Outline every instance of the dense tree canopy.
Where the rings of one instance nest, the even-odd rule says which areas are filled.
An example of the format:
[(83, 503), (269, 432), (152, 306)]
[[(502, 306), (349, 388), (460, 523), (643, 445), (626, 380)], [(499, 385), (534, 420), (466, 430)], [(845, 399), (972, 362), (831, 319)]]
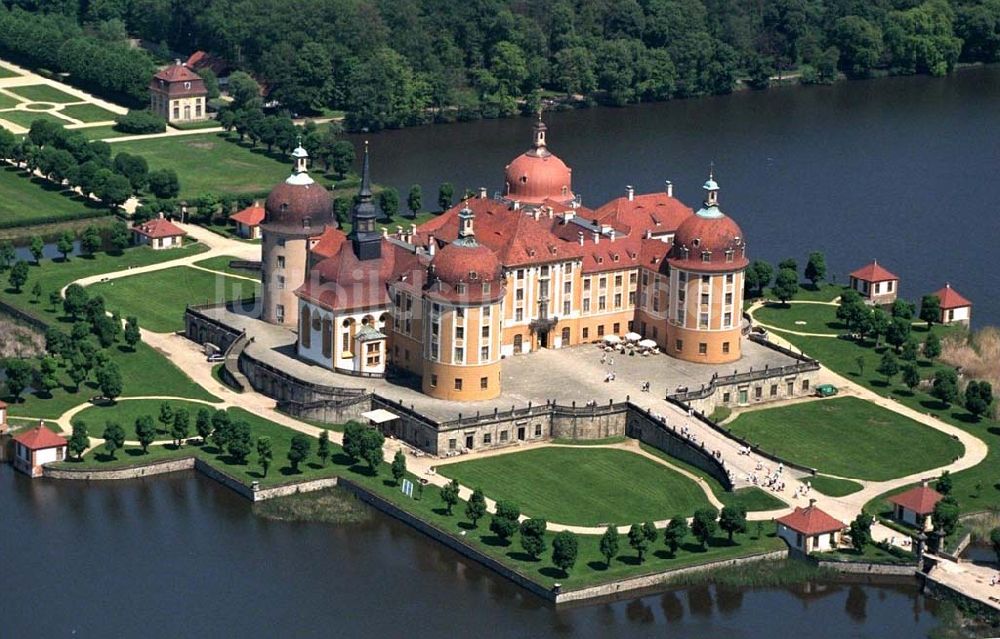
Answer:
[[(757, 89), (769, 85), (771, 75), (799, 69), (804, 82), (829, 81), (836, 68), (855, 78), (878, 72), (944, 74), (958, 61), (1000, 61), (1000, 1), (992, 0), (973, 4), (958, 0), (835, 2), (831, 0), (772, 0), (761, 4), (724, 0), (540, 0), (528, 3), (511, 0), (477, 0), (458, 3), (436, 0), (314, 0), (290, 4), (281, 0), (172, 0), (62, 1), (6, 0), (15, 9), (0, 12), (0, 51), (37, 65), (69, 72), (77, 82), (142, 102), (152, 63), (145, 51), (127, 47), (124, 34), (139, 37), (165, 60), (169, 51), (208, 50), (255, 77), (268, 88), (268, 96), (292, 112), (347, 109), (349, 127), (374, 129), (403, 126), (428, 120), (502, 115), (532, 109), (540, 88), (616, 104), (730, 92), (741, 79)], [(242, 75), (230, 89), (249, 86)], [(42, 21), (29, 12), (49, 12)]]

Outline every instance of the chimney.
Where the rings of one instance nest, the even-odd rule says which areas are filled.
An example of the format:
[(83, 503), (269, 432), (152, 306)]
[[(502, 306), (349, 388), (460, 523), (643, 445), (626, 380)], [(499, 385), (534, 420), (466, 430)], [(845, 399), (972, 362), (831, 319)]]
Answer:
[(652, 236), (651, 231), (650, 229), (646, 229), (644, 236), (645, 239), (650, 239)]
[(416, 224), (412, 223), (411, 223), (409, 228), (409, 232), (412, 238), (415, 234), (416, 236), (417, 228)]
[(573, 211), (566, 211), (564, 212), (563, 213), (563, 224), (567, 223), (575, 217), (575, 212)]
[(578, 241), (580, 246), (584, 246), (584, 235), (583, 231), (579, 231), (578, 234)]
[(436, 243), (435, 239), (433, 235), (429, 235), (428, 242), (428, 255), (434, 256), (436, 252)]
[(666, 189), (666, 193), (668, 197), (673, 197), (673, 186), (672, 181), (668, 180), (666, 180), (665, 185)]
[(487, 199), (487, 188), (485, 187), (480, 187), (479, 190), (479, 199)]
[(513, 210), (517, 211), (518, 210), (520, 209), (520, 202), (515, 200), (513, 203)]
[(609, 238), (611, 242), (615, 241), (616, 234), (614, 229), (611, 229), (609, 234)]
[(538, 208), (535, 208), (532, 213), (532, 215), (535, 221), (538, 221), (540, 217), (540, 212)]
[(164, 213), (163, 211), (159, 211), (158, 216), (159, 219), (164, 219)]
[(634, 201), (634, 187), (631, 185), (627, 185), (626, 188), (626, 193), (628, 201)]
[(553, 214), (554, 212), (552, 207), (546, 207), (546, 211), (548, 219), (552, 219), (553, 218)]
[(387, 227), (383, 227), (382, 230), (382, 237), (384, 238), (388, 238), (388, 229)]
[(596, 231), (594, 231), (593, 236), (593, 240), (595, 244), (599, 244), (600, 240), (600, 232)]
[(927, 487), (929, 483), (929, 481), (927, 478), (923, 478), (920, 483), (921, 487)]
[(815, 498), (811, 498), (809, 501), (809, 507), (811, 508), (815, 506), (817, 500)]
[(403, 238), (403, 230), (402, 226), (398, 225), (396, 227), (396, 238), (402, 240)]

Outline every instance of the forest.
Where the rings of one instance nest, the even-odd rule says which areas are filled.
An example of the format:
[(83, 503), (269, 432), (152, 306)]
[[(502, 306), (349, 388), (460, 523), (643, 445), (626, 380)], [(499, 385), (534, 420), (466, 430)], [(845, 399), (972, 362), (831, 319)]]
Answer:
[[(83, 82), (108, 89), (141, 102), (143, 89), (138, 77), (154, 59), (161, 62), (202, 49), (226, 59), (233, 68), (248, 71), (268, 92), (267, 99), (298, 115), (344, 110), (348, 129), (396, 128), (430, 121), (495, 117), (536, 110), (541, 99), (562, 97), (614, 105), (728, 93), (741, 86), (764, 89), (778, 76), (805, 83), (829, 83), (841, 75), (851, 78), (893, 74), (948, 74), (960, 63), (1000, 61), (1000, 0), (972, 2), (957, 0), (419, 0), (1, 0), (10, 11), (0, 13), (0, 53), (62, 71), (87, 76)], [(141, 41), (128, 62), (127, 37)]]

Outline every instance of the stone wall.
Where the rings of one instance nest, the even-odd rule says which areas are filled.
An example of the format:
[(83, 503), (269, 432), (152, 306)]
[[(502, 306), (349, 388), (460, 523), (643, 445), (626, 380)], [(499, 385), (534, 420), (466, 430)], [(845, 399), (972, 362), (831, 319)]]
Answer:
[(197, 308), (188, 306), (185, 313), (185, 337), (199, 344), (211, 343), (221, 351), (226, 351), (242, 332), (199, 312)]
[(98, 481), (134, 479), (193, 469), (197, 466), (194, 456), (177, 459), (165, 460), (142, 465), (118, 469), (106, 469), (83, 468), (77, 469), (69, 467), (56, 468), (51, 466), (43, 467), (43, 477), (54, 479)]
[(890, 576), (915, 576), (919, 569), (915, 561), (913, 564), (888, 564), (864, 562), (842, 561), (832, 561), (820, 560), (810, 557), (810, 561), (819, 568), (832, 570), (845, 574), (856, 574)]
[(553, 410), (551, 420), (551, 437), (557, 439), (590, 440), (620, 437), (626, 435), (627, 415), (631, 412), (629, 404), (608, 412), (600, 411), (594, 406), (592, 414), (582, 413), (576, 410), (570, 411), (564, 411), (558, 406)]
[(788, 550), (779, 550), (739, 558), (723, 560), (636, 577), (591, 587), (557, 593), (553, 599), (557, 604), (590, 599), (610, 597), (626, 592), (652, 588), (667, 584), (678, 577), (684, 575), (695, 574), (716, 569), (735, 566), (763, 561), (785, 559), (788, 555)]
[(648, 412), (632, 406), (628, 413), (627, 435), (637, 439), (708, 473), (722, 484), (727, 491), (732, 491), (732, 483), (720, 462), (707, 450), (702, 446), (697, 446), (676, 431), (676, 426), (670, 426)]

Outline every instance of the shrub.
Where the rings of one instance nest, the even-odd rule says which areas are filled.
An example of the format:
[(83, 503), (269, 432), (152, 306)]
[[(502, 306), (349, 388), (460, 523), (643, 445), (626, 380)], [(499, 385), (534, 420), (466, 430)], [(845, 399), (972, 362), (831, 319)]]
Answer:
[(142, 134), (161, 133), (166, 130), (166, 123), (163, 118), (147, 110), (130, 110), (127, 114), (118, 116), (114, 128), (121, 132), (135, 134)]

